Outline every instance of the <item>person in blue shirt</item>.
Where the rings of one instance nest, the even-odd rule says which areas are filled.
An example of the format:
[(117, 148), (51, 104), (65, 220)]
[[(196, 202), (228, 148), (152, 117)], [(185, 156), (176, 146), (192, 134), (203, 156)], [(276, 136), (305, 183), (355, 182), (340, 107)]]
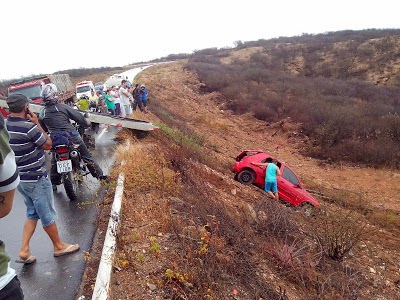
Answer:
[(146, 107), (147, 105), (147, 99), (148, 91), (146, 89), (144, 84), (142, 84), (141, 87), (141, 92), (142, 90), (141, 94), (143, 106)]
[(265, 163), (258, 163), (252, 162), (251, 164), (258, 166), (266, 166), (265, 185), (264, 190), (273, 198), (278, 201), (279, 201), (278, 189), (277, 184), (277, 176), (281, 176), (280, 171), (278, 167), (273, 162), (272, 158), (268, 156)]

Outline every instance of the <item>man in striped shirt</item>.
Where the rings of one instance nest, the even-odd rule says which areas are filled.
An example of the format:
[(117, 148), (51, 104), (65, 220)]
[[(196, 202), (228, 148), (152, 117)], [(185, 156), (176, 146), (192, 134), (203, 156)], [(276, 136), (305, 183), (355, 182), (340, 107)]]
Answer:
[(12, 94), (6, 100), (9, 107), (10, 115), (7, 120), (7, 127), (10, 137), (10, 145), (15, 154), (16, 164), (17, 164), (20, 177), (20, 183), (17, 190), (23, 195), (25, 204), (27, 208), (25, 225), (23, 231), (22, 244), (19, 253), (19, 258), (18, 262), (27, 264), (35, 262), (36, 258), (30, 253), (29, 243), (37, 225), (37, 221), (40, 219), (43, 227), (53, 243), (54, 249), (54, 256), (56, 257), (72, 253), (79, 250), (79, 245), (75, 245), (67, 244), (61, 241), (55, 221), (57, 217), (54, 205), (54, 200), (51, 182), (45, 168), (45, 157), (44, 150), (50, 150), (52, 146), (52, 142), (40, 125), (38, 118), (35, 114), (29, 111), (29, 104), (30, 100), (25, 96), (21, 94)]

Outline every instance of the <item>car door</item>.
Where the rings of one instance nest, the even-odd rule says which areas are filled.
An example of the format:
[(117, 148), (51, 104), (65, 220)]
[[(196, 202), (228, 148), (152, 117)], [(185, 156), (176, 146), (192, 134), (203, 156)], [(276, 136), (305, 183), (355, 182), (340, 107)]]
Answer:
[[(261, 188), (264, 189), (265, 181), (265, 177), (266, 167), (264, 166), (260, 166), (252, 165), (252, 167), (256, 174), (255, 182), (254, 183)], [(253, 162), (261, 163), (265, 163), (265, 161), (266, 159), (264, 154), (257, 154), (259, 155), (254, 155), (254, 159)]]
[(281, 176), (277, 178), (278, 182), (278, 188), (279, 196), (291, 204), (295, 206), (299, 205), (300, 201), (298, 193), (299, 193), (299, 183), (300, 183), (296, 175), (295, 174), (288, 166), (284, 165), (283, 170), (281, 170)]

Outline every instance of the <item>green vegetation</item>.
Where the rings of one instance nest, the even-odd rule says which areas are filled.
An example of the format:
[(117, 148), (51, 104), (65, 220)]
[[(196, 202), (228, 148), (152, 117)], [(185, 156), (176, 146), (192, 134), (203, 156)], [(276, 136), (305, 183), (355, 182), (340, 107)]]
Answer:
[[(239, 47), (262, 46), (262, 50), (253, 54), (248, 61), (235, 58), (230, 64), (221, 63), (221, 58), (231, 54), (231, 50), (211, 48), (195, 52), (185, 68), (195, 71), (206, 86), (202, 91), (207, 92), (218, 91), (226, 97), (226, 107), (239, 114), (250, 112), (259, 119), (268, 122), (274, 122), (290, 117), (295, 122), (301, 124), (300, 132), (311, 139), (304, 149), (305, 154), (320, 158), (368, 164), (374, 166), (388, 166), (400, 169), (400, 76), (399, 70), (393, 68), (393, 60), (399, 59), (400, 31), (364, 31), (359, 32), (344, 32), (335, 38), (332, 34), (278, 39), (253, 43), (246, 43)], [(393, 85), (379, 85), (366, 81), (371, 72), (374, 77), (380, 69), (385, 69)], [(378, 41), (370, 39), (380, 37)]]

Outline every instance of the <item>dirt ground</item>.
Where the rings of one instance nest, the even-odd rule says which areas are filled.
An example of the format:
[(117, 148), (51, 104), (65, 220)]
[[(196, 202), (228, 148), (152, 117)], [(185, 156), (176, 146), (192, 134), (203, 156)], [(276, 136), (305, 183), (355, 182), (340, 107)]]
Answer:
[[(157, 80), (162, 74), (156, 76), (150, 87), (153, 94), (161, 101), (167, 101), (169, 109), (178, 113), (191, 129), (197, 132), (207, 140), (207, 144), (217, 149), (220, 158), (229, 162), (244, 149), (261, 149), (286, 162), (294, 168), (303, 181), (315, 184), (362, 194), (364, 199), (368, 200), (368, 205), (400, 211), (399, 195), (400, 191), (400, 174), (399, 170), (365, 168), (350, 165), (343, 162), (327, 163), (314, 159), (302, 156), (299, 152), (302, 146), (302, 140), (295, 137), (301, 135), (297, 125), (288, 120), (282, 124), (270, 124), (260, 121), (249, 115), (233, 115), (229, 110), (225, 110), (223, 102), (220, 95), (216, 93), (202, 95), (198, 93), (201, 85), (195, 75), (187, 72), (180, 72), (181, 66), (176, 67), (170, 66), (170, 71), (163, 74), (169, 77), (159, 81)], [(165, 80), (169, 81), (166, 85)]]
[[(183, 62), (149, 68), (140, 75), (140, 83), (145, 83), (150, 93), (149, 108), (150, 113), (146, 115), (136, 112), (134, 117), (151, 120), (156, 123), (162, 122), (151, 111), (156, 102), (161, 103), (179, 117), (180, 121), (203, 139), (204, 147), (211, 152), (216, 163), (220, 165), (219, 171), (210, 170), (209, 182), (205, 188), (216, 194), (229, 205), (240, 208), (240, 202), (251, 197), (257, 198), (262, 194), (257, 188), (241, 186), (232, 179), (232, 174), (229, 168), (237, 154), (246, 149), (258, 149), (263, 150), (288, 163), (297, 173), (307, 188), (322, 191), (328, 190), (351, 195), (363, 202), (366, 207), (383, 210), (390, 209), (398, 216), (400, 211), (399, 195), (400, 187), (400, 172), (396, 170), (366, 168), (342, 162), (325, 162), (302, 156), (300, 152), (305, 140), (298, 130), (299, 126), (288, 119), (278, 123), (270, 124), (257, 120), (251, 115), (234, 115), (225, 108), (226, 99), (217, 93), (201, 94), (201, 84), (195, 75), (183, 69)], [(163, 213), (163, 207), (168, 201), (155, 204), (157, 198), (163, 196), (149, 190), (137, 195), (129, 187), (124, 200), (124, 217), (119, 244), (119, 251), (116, 257), (116, 269), (112, 284), (112, 299), (191, 299), (187, 298), (172, 297), (174, 288), (181, 289), (179, 285), (168, 285), (169, 291), (165, 289), (165, 276), (172, 280), (175, 275), (167, 274), (166, 270), (174, 270), (173, 255), (163, 254), (175, 247), (170, 237), (166, 212)], [(348, 263), (356, 267), (369, 284), (363, 288), (360, 299), (400, 299), (400, 239), (397, 231), (391, 232), (381, 227), (376, 233), (355, 248)], [(294, 285), (290, 286), (265, 267), (265, 274), (276, 287), (285, 286), (287, 299), (302, 299), (301, 293)], [(135, 149), (148, 149), (160, 152), (160, 163), (163, 164), (163, 148), (157, 140), (157, 134), (142, 140), (132, 139)], [(82, 295), (89, 295), (93, 286), (96, 267), (96, 259), (89, 259)], [(248, 299), (243, 289), (239, 287), (227, 289), (226, 299)], [(88, 256), (96, 258), (100, 244), (94, 244), (94, 250)], [(143, 172), (151, 167), (150, 163), (143, 169), (132, 168), (132, 172)], [(322, 206), (332, 204), (320, 199)], [(107, 216), (103, 212), (102, 219)]]

